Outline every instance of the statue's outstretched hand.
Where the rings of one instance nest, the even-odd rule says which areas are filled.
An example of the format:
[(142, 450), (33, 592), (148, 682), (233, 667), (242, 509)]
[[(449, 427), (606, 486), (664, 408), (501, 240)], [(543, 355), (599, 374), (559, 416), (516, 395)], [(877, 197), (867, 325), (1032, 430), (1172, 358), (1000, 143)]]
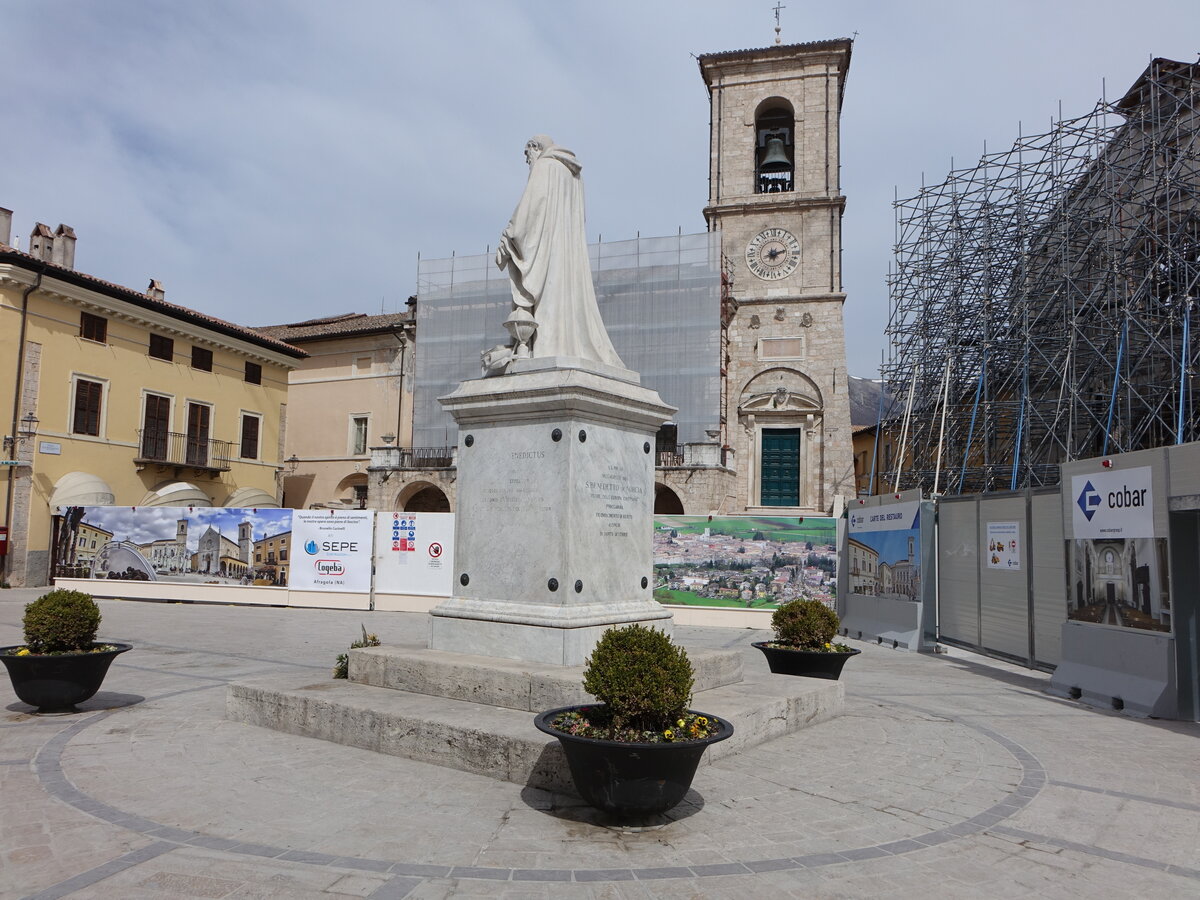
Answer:
[(496, 252), (495, 261), (498, 268), (502, 270), (506, 267), (510, 259), (508, 252), (504, 244), (502, 242), (498, 247)]

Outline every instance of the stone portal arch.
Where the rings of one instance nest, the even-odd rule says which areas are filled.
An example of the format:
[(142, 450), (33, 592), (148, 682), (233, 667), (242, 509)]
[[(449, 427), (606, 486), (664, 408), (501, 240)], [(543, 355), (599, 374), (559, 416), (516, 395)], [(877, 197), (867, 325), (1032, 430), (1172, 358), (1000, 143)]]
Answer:
[(655, 489), (653, 513), (657, 515), (685, 515), (685, 510), (681, 500), (674, 490), (664, 484), (656, 483)]
[(738, 422), (745, 431), (748, 447), (749, 507), (786, 507), (806, 509), (823, 509), (827, 503), (824, 494), (822, 435), (824, 427), (824, 404), (821, 390), (814, 381), (802, 372), (788, 367), (773, 367), (755, 375), (743, 386), (737, 405)]
[(452, 512), (450, 502), (444, 491), (436, 485), (421, 480), (407, 485), (398, 493), (395, 506), (398, 510), (406, 512)]

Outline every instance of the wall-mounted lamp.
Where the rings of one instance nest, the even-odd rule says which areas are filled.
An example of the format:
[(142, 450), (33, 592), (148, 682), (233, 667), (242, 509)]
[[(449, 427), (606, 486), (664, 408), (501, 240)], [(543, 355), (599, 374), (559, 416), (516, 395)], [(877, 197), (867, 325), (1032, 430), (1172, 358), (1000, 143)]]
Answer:
[(28, 412), (20, 421), (16, 437), (7, 434), (3, 439), (3, 445), (5, 450), (10, 450), (19, 443), (32, 438), (36, 436), (38, 426), (41, 422), (32, 412)]

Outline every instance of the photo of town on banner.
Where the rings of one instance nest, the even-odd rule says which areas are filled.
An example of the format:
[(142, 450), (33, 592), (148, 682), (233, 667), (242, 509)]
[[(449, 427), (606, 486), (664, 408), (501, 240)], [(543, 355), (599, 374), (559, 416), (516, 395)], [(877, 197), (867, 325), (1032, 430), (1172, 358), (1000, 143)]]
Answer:
[(172, 507), (59, 507), (53, 551), (54, 577), (86, 578), (278, 587), (287, 585), (291, 564), (292, 510)]
[(1167, 540), (1163, 538), (1107, 539), (1092, 538), (1068, 541), (1069, 569), (1068, 618), (1072, 620), (1170, 633), (1172, 627), (1167, 556)]
[(667, 605), (679, 605), (771, 609), (796, 598), (816, 598), (832, 606), (835, 598), (837, 573), (836, 520), (832, 518), (671, 516), (654, 518), (654, 600)]
[(849, 576), (849, 593), (876, 596), (898, 600), (913, 601), (918, 598), (920, 590), (920, 541), (918, 528), (901, 530), (854, 532), (848, 535)]

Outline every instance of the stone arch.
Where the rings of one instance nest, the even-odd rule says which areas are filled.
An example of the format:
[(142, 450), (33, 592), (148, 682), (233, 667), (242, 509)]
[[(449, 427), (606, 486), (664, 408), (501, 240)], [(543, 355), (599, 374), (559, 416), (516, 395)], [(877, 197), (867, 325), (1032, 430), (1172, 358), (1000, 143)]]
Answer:
[(738, 404), (739, 413), (800, 413), (818, 412), (823, 409), (823, 397), (820, 389), (813, 380), (798, 370), (786, 367), (773, 367), (751, 377), (741, 389)]
[(824, 509), (827, 502), (824, 492), (822, 447), (824, 424), (824, 405), (822, 391), (810, 377), (795, 369), (778, 365), (748, 378), (740, 393), (737, 406), (738, 421), (744, 430), (748, 454), (749, 507), (786, 507), (802, 509)]
[(395, 508), (400, 511), (409, 512), (452, 512), (450, 502), (444, 491), (438, 486), (426, 481), (415, 481), (405, 486), (396, 497)]
[(684, 515), (685, 511), (682, 501), (674, 490), (666, 485), (656, 482), (655, 489), (653, 513), (657, 515)]
[(359, 508), (366, 508), (368, 489), (368, 476), (364, 473), (355, 473), (345, 476), (338, 484), (335, 490), (335, 500), (348, 502)]

